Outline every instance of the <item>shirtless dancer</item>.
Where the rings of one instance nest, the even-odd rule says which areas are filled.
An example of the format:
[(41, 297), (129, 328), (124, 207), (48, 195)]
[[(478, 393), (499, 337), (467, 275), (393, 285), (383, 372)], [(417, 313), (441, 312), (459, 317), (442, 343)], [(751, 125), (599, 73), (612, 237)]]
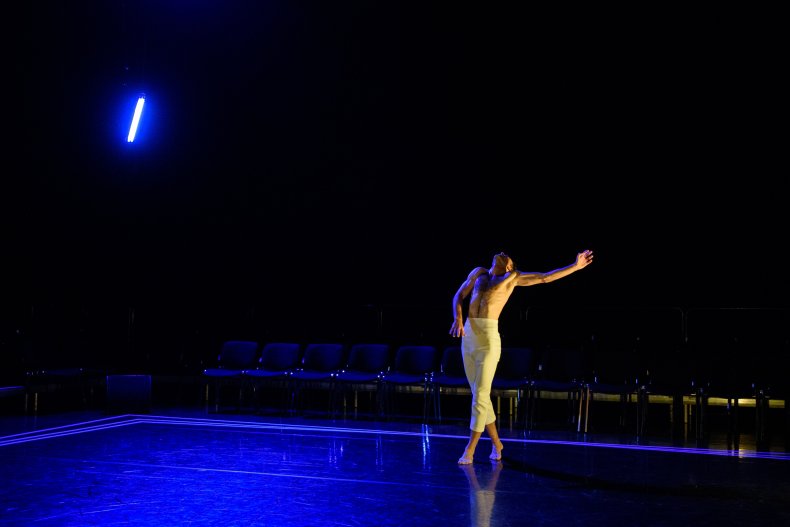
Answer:
[[(593, 251), (586, 250), (578, 254), (573, 264), (544, 273), (517, 271), (513, 260), (504, 253), (495, 254), (490, 270), (479, 266), (470, 273), (453, 298), (453, 312), (454, 320), (449, 333), (454, 337), (462, 337), (462, 352), (465, 371), (472, 393), (470, 437), (463, 454), (457, 462), (463, 465), (472, 463), (475, 450), (484, 429), (492, 440), (492, 450), (489, 458), (493, 461), (501, 460), (503, 445), (498, 436), (490, 393), (492, 383), (501, 351), (501, 342), (498, 330), (498, 318), (516, 286), (529, 286), (552, 282), (582, 269), (593, 262)], [(462, 302), (471, 293), (466, 324), (463, 323)]]

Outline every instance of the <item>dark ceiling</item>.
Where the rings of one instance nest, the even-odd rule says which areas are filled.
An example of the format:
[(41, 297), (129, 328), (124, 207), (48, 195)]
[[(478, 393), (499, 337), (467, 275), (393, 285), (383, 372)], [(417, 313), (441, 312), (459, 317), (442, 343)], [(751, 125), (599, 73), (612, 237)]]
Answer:
[[(34, 1), (21, 21), (14, 55), (23, 84), (11, 103), (13, 141), (5, 174), (3, 245), (8, 289), (16, 296), (109, 295), (132, 302), (166, 296), (209, 300), (230, 295), (275, 303), (286, 297), (323, 301), (448, 304), (455, 289), (473, 266), (488, 265), (493, 252), (511, 252), (522, 269), (544, 271), (570, 263), (579, 250), (594, 248), (597, 262), (571, 283), (525, 294), (532, 300), (595, 304), (726, 305), (786, 305), (786, 216), (775, 114), (783, 97), (775, 33), (767, 13), (711, 12), (555, 8), (422, 2), (160, 1), (95, 1)], [(140, 91), (148, 98), (137, 143), (124, 143), (131, 104)]]

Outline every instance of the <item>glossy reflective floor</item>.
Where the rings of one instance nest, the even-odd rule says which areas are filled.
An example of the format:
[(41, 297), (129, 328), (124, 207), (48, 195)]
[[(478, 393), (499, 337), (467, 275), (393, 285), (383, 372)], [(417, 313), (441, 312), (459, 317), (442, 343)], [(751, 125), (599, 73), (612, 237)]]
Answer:
[(502, 463), (489, 462), (490, 442), (481, 440), (473, 466), (460, 467), (456, 462), (467, 440), (463, 421), (427, 425), (407, 420), (342, 419), (209, 411), (205, 409), (171, 406), (151, 409), (150, 413), (113, 415), (99, 411), (0, 416), (1, 525), (52, 526), (127, 525), (391, 526), (700, 525), (790, 525), (790, 455), (782, 449), (767, 451), (659, 444), (637, 444), (623, 436), (580, 437), (568, 432), (525, 432), (518, 427), (501, 426), (505, 449)]

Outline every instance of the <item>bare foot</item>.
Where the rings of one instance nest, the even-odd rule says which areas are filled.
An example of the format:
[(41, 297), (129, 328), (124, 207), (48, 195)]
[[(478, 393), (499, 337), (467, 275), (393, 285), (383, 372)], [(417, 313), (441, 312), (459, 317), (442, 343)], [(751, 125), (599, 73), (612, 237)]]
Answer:
[(458, 460), (458, 464), (461, 465), (469, 465), (473, 463), (473, 452), (471, 453), (466, 450), (465, 450), (462, 456)]
[(493, 461), (500, 461), (502, 458), (502, 451), (504, 447), (503, 443), (500, 441), (496, 443), (492, 443), (492, 450), (489, 459)]

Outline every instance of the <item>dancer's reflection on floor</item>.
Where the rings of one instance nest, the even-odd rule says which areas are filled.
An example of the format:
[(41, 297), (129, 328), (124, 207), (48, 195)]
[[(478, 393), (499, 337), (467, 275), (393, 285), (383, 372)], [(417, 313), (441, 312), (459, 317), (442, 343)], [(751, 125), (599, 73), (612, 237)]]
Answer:
[[(490, 463), (491, 470), (487, 482), (484, 486), (480, 484), (474, 464), (463, 464), (458, 466), (466, 476), (469, 484), (470, 494), (470, 525), (473, 527), (489, 527), (494, 508), (495, 500), (495, 492), (500, 472), (503, 466), (501, 461)], [(481, 475), (489, 470), (485, 469), (480, 469)]]

